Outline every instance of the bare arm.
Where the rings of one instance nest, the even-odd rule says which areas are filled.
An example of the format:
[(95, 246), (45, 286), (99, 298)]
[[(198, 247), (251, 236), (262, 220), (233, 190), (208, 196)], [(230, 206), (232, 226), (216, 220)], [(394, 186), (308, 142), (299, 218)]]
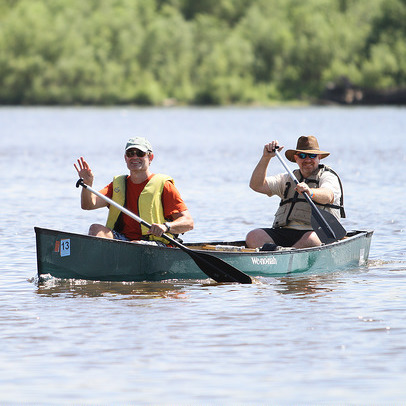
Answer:
[[(184, 233), (193, 229), (194, 225), (193, 219), (191, 215), (188, 210), (186, 210), (181, 212), (172, 214), (173, 221), (167, 223), (170, 227), (169, 232), (173, 234), (180, 234)], [(157, 236), (161, 236), (162, 234), (167, 232), (167, 227), (163, 224), (152, 224), (149, 233)]]
[[(91, 210), (107, 206), (107, 204), (105, 201), (88, 190), (82, 187), (81, 198), (81, 208), (85, 210)], [(91, 186), (93, 185), (94, 176), (88, 164), (82, 156), (77, 161), (77, 166), (75, 163), (74, 166), (77, 171), (80, 178), (82, 178), (85, 184)]]
[[(268, 185), (266, 181), (266, 174), (268, 166), (270, 161), (275, 155), (274, 150), (279, 145), (277, 139), (265, 145), (263, 150), (263, 154), (253, 172), (249, 184), (250, 188), (257, 192), (265, 194), (269, 194), (270, 190)], [(278, 148), (278, 152), (279, 151), (283, 150), (283, 146)]]
[(309, 186), (304, 182), (302, 182), (297, 185), (295, 189), (296, 190), (300, 193), (307, 193), (312, 199), (314, 201), (321, 204), (329, 204), (333, 203), (334, 199), (334, 195), (333, 191), (327, 188), (309, 188)]

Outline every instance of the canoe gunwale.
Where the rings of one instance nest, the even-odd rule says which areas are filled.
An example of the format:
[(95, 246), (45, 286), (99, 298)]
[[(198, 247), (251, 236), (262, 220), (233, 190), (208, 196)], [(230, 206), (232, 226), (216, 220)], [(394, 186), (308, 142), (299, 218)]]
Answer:
[[(305, 248), (295, 249), (288, 249), (272, 251), (251, 251), (238, 250), (238, 251), (215, 249), (204, 249), (199, 250), (198, 248), (194, 249), (198, 251), (216, 254), (217, 253), (225, 253), (235, 255), (270, 255), (268, 254), (277, 255), (283, 255), (302, 252), (311, 252), (324, 250), (329, 249), (334, 246), (346, 244), (353, 241), (354, 239), (366, 237), (367, 238), (371, 237), (374, 231), (372, 230), (354, 230), (347, 232), (347, 236), (342, 239), (328, 244), (323, 244), (319, 246)], [(189, 246), (197, 247), (200, 245), (203, 246), (209, 243), (211, 246), (220, 245), (230, 245), (234, 244), (237, 246), (244, 243), (244, 241), (237, 241), (227, 242), (215, 241), (217, 242), (201, 243), (187, 243), (184, 245)]]
[[(193, 250), (200, 252), (213, 253), (213, 254), (224, 253), (235, 255), (268, 255), (271, 253), (274, 255), (283, 255), (289, 253), (306, 252), (317, 251), (327, 249), (333, 246), (344, 244), (356, 238), (369, 237), (373, 234), (374, 230), (350, 230), (344, 238), (335, 242), (314, 247), (286, 250), (268, 251), (255, 251), (251, 250), (247, 251), (242, 250), (234, 251), (226, 249), (198, 249), (197, 247), (202, 246), (202, 248), (206, 245), (214, 246), (218, 245), (231, 246), (242, 246), (245, 242), (241, 240), (233, 241), (196, 242), (182, 243), (188, 248), (193, 247)], [(104, 243), (119, 244), (124, 244), (142, 246), (147, 246), (151, 249), (162, 250), (181, 250), (177, 247), (170, 247), (145, 244), (139, 244), (128, 241), (104, 238), (83, 234), (68, 232), (64, 232), (62, 233), (85, 238), (94, 239), (98, 240), (102, 239)], [(36, 233), (39, 232), (45, 232), (58, 233), (62, 231), (40, 228), (42, 227), (34, 227)]]

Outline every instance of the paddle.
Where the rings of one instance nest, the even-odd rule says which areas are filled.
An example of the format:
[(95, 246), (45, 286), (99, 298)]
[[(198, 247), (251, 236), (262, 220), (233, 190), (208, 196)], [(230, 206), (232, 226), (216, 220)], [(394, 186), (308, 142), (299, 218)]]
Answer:
[[(253, 279), (248, 275), (235, 268), (217, 257), (204, 253), (193, 251), (169, 236), (165, 234), (161, 234), (165, 239), (185, 252), (191, 257), (199, 268), (208, 276), (218, 282), (238, 282), (244, 284), (249, 284), (253, 283)], [(116, 207), (124, 213), (149, 229), (151, 228), (151, 225), (127, 209), (85, 184), (84, 184), (83, 179), (79, 179), (76, 184), (76, 187), (82, 186), (83, 188), (87, 189), (107, 202), (107, 203)]]
[[(334, 215), (327, 211), (318, 209), (315, 204), (307, 193), (303, 193), (304, 196), (308, 203), (310, 204), (312, 212), (311, 221), (311, 225), (321, 241), (326, 244), (336, 241), (342, 238), (346, 235), (346, 231), (344, 228)], [(295, 183), (297, 185), (299, 182), (293, 173), (284, 161), (277, 149), (275, 149), (275, 153), (278, 158), (282, 164), (289, 174), (291, 178)]]

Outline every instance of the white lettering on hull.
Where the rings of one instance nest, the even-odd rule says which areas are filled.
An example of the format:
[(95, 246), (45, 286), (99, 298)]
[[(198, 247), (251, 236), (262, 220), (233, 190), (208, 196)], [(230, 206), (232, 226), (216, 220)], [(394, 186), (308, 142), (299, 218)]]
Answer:
[(266, 257), (264, 258), (252, 257), (252, 263), (255, 265), (276, 265), (277, 263), (277, 261), (275, 257)]

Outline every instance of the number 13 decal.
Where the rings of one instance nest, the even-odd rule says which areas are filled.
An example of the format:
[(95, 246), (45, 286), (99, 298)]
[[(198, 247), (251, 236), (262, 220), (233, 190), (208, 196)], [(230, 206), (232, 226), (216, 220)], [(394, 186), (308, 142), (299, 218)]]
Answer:
[(60, 253), (61, 257), (65, 256), (69, 256), (70, 254), (70, 239), (64, 239), (66, 240), (61, 240), (60, 245)]

